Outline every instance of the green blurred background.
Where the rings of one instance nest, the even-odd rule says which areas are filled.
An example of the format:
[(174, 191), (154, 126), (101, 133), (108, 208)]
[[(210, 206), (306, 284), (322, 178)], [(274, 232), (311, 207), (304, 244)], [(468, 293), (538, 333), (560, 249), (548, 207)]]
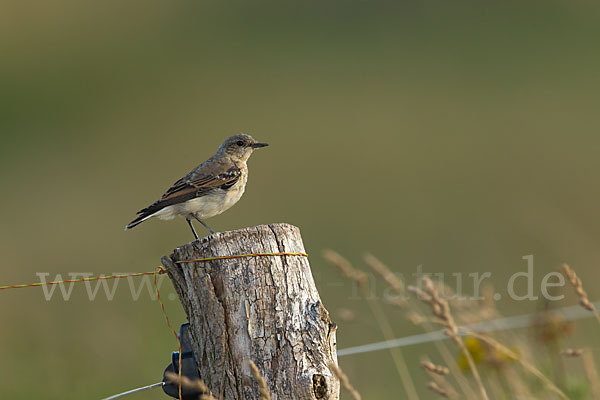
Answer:
[[(408, 276), (420, 265), (429, 272), (490, 272), (500, 292), (511, 274), (525, 269), (524, 255), (534, 254), (537, 294), (542, 276), (568, 261), (583, 278), (592, 299), (596, 299), (600, 241), (598, 173), (599, 169), (600, 5), (593, 1), (510, 1), (499, 4), (462, 1), (294, 2), (0, 1), (0, 144), (2, 284), (37, 282), (36, 272), (62, 273), (81, 272), (101, 273), (151, 271), (175, 247), (192, 239), (184, 220), (147, 222), (127, 233), (122, 227), (177, 179), (211, 154), (226, 136), (244, 131), (272, 145), (252, 156), (249, 186), (240, 204), (208, 222), (217, 231), (274, 222), (287, 222), (300, 226), (322, 299), (334, 318), (341, 307), (357, 311), (356, 321), (339, 321), (338, 349), (383, 339), (364, 303), (321, 257), (322, 248), (335, 248), (362, 268), (362, 253), (370, 250), (396, 271)], [(101, 293), (91, 302), (83, 285), (75, 286), (70, 302), (58, 296), (46, 302), (41, 288), (0, 292), (0, 398), (94, 399), (158, 381), (176, 345), (157, 303), (146, 293), (134, 302), (124, 281), (111, 302)], [(404, 396), (388, 352), (340, 358), (341, 364), (366, 399)], [(398, 337), (420, 332), (392, 307), (386, 308)], [(168, 313), (176, 326), (186, 319), (177, 300), (168, 300), (173, 288), (166, 279), (163, 288)], [(416, 364), (421, 355), (435, 352), (427, 344), (405, 350), (417, 383), (424, 379)], [(538, 303), (503, 300), (497, 305), (506, 315), (536, 310)], [(166, 399), (159, 389), (130, 398)], [(573, 339), (591, 345), (582, 329)], [(423, 386), (423, 398), (433, 397)], [(572, 295), (563, 304), (576, 303)]]

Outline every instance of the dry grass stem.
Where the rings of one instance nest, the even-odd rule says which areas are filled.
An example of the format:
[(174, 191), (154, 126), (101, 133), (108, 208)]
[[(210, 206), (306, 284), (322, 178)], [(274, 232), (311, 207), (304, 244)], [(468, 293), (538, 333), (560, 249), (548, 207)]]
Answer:
[[(380, 276), (387, 284), (398, 296), (399, 303), (393, 303), (404, 308), (408, 303), (406, 297), (406, 288), (404, 282), (393, 273), (389, 268), (373, 255), (367, 253), (364, 257), (366, 264), (372, 268), (378, 276)], [(467, 381), (457, 368), (452, 356), (443, 343), (435, 341), (434, 344), (448, 365), (452, 366), (455, 373), (454, 376), (458, 384), (464, 392), (469, 395), (474, 395)], [(406, 316), (415, 326), (426, 325), (424, 328), (430, 327), (431, 323), (435, 323), (439, 322), (438, 320), (432, 321), (432, 319), (426, 317), (421, 313), (413, 310), (409, 310)]]
[[(446, 363), (452, 370), (452, 375), (467, 398), (471, 398), (476, 397), (467, 380), (458, 367), (452, 355), (443, 342), (439, 341), (434, 341), (434, 345)], [(412, 323), (418, 326), (422, 326), (425, 331), (429, 331), (433, 330), (432, 324), (434, 323), (438, 324), (442, 322), (436, 318), (436, 319), (425, 317), (419, 309), (418, 305), (409, 302), (408, 304), (412, 306), (413, 310), (409, 310), (406, 316)], [(415, 294), (416, 294), (419, 299), (423, 300), (427, 303), (432, 298), (418, 288), (413, 286), (408, 286), (407, 290)]]
[(400, 279), (384, 264), (378, 259), (374, 256), (367, 252), (364, 257), (365, 263), (387, 283), (396, 293), (399, 297), (398, 301), (394, 304), (400, 305), (404, 305), (406, 303), (405, 294), (406, 296), (405, 286), (401, 279)]
[(270, 400), (271, 398), (270, 393), (267, 387), (266, 381), (256, 365), (251, 359), (249, 363), (253, 377), (257, 381), (259, 389), (260, 397), (261, 400)]
[[(325, 259), (331, 263), (342, 272), (344, 276), (356, 282), (359, 286), (383, 335), (385, 340), (392, 340), (396, 338), (391, 325), (377, 297), (370, 287), (367, 275), (363, 272), (354, 268), (350, 262), (333, 250), (325, 250), (324, 255)], [(407, 395), (407, 398), (411, 400), (417, 400), (419, 397), (412, 379), (407, 365), (400, 348), (395, 347), (390, 349), (391, 354), (397, 371)]]
[(424, 325), (425, 323), (430, 322), (431, 322), (430, 319), (415, 311), (408, 311), (405, 316), (413, 325), (418, 326)]
[(432, 381), (428, 383), (427, 387), (434, 392), (445, 398), (449, 398), (450, 397), (448, 392), (443, 388), (435, 382)]
[(534, 397), (526, 383), (523, 381), (521, 372), (516, 370), (515, 365), (509, 365), (501, 369), (501, 373), (506, 381), (511, 383), (511, 395), (516, 399), (533, 399)]
[(419, 300), (425, 303), (429, 304), (431, 300), (431, 296), (424, 292), (421, 288), (411, 285), (409, 285), (407, 289), (408, 289), (408, 291), (416, 295)]
[(357, 390), (352, 386), (346, 374), (335, 364), (331, 363), (329, 366), (330, 369), (337, 378), (339, 379), (342, 386), (351, 396), (355, 400), (360, 400), (361, 397)]
[(336, 317), (343, 321), (348, 321), (346, 322), (355, 321), (356, 319), (356, 314), (353, 310), (346, 308), (339, 308), (336, 313)]
[(590, 384), (591, 392), (593, 399), (600, 399), (600, 382), (596, 366), (594, 361), (592, 351), (584, 351), (582, 355), (582, 359), (586, 376)]
[(538, 377), (547, 387), (561, 398), (565, 400), (569, 398), (548, 378), (540, 371), (513, 351), (508, 348), (489, 336), (483, 335), (469, 329), (462, 328), (467, 334), (476, 338), (482, 341), (511, 358), (517, 361), (527, 370), (532, 374)]
[[(447, 365), (452, 369), (452, 375), (456, 381), (466, 398), (475, 398), (476, 396), (463, 373), (459, 369), (457, 364), (453, 356), (443, 342), (439, 341), (434, 341), (434, 344)], [(428, 318), (419, 312), (413, 311), (406, 316), (416, 325), (421, 325), (425, 331), (432, 331), (433, 329), (432, 323), (439, 324), (443, 323), (438, 319)], [(412, 286), (408, 286), (408, 291), (414, 293), (418, 298), (427, 303), (431, 300), (431, 296), (425, 294), (422, 290), (417, 287)], [(414, 304), (414, 309), (419, 310), (419, 308)]]
[(198, 390), (203, 393), (199, 397), (200, 400), (216, 400), (216, 398), (210, 394), (210, 389), (205, 385), (203, 381), (199, 379), (194, 381), (185, 376), (181, 376), (181, 377), (177, 374), (170, 372), (169, 371), (166, 375), (167, 380), (171, 383), (178, 385), (185, 388)]
[(436, 288), (430, 278), (426, 276), (422, 280), (424, 289), (413, 288), (420, 300), (430, 305), (432, 312), (440, 321), (445, 328), (445, 334), (453, 341), (457, 344), (463, 353), (479, 389), (480, 397), (485, 400), (489, 399), (477, 368), (473, 359), (463, 340), (458, 334), (458, 328), (450, 311), (450, 308), (447, 301), (441, 298)]
[(582, 349), (565, 349), (560, 352), (561, 355), (565, 357), (578, 357), (582, 355), (583, 351)]
[[(520, 352), (513, 351), (493, 338), (464, 327), (474, 322), (485, 320), (498, 315), (493, 302), (477, 302), (464, 298), (459, 298), (441, 283), (434, 282), (427, 276), (422, 277), (419, 285), (408, 286), (384, 264), (371, 254), (365, 254), (364, 260), (378, 278), (386, 282), (387, 290), (398, 296), (403, 306), (407, 306), (407, 318), (427, 331), (433, 330), (433, 323), (440, 324), (451, 342), (460, 348), (460, 356), (458, 360), (442, 342), (435, 342), (443, 361), (448, 367), (435, 364), (428, 360), (421, 361), (421, 366), (428, 374), (430, 381), (426, 387), (443, 398), (456, 398), (460, 395), (451, 387), (457, 382), (464, 398), (488, 400), (490, 395), (496, 398), (508, 391), (515, 398), (532, 398), (531, 388), (535, 391), (545, 390), (546, 396), (553, 392), (552, 397), (567, 400), (567, 396), (554, 382), (528, 361), (527, 348), (519, 346)], [(353, 267), (351, 263), (335, 252), (328, 250), (323, 254), (344, 276), (357, 284), (368, 304), (386, 340), (395, 338), (390, 322), (369, 281), (370, 276)], [(600, 399), (600, 381), (591, 351), (569, 348), (559, 352), (564, 357), (581, 357), (592, 397)], [(390, 350), (409, 400), (418, 399), (407, 365), (398, 347)], [(566, 277), (574, 288), (582, 306), (593, 313), (600, 323), (600, 315), (584, 290), (581, 280), (566, 263), (563, 267)], [(356, 399), (361, 398), (340, 369), (333, 364), (330, 369), (340, 380), (342, 386)], [(487, 370), (485, 387), (477, 363), (490, 365), (493, 370)], [(529, 374), (534, 376), (543, 384), (529, 387), (531, 379), (523, 379)], [(407, 302), (406, 291), (414, 293), (421, 302)], [(485, 298), (492, 298), (493, 290), (489, 289)], [(557, 355), (559, 350), (555, 347), (551, 354)], [(431, 313), (423, 312), (423, 307), (429, 308)], [(472, 339), (463, 339), (463, 335), (470, 335)], [(471, 341), (478, 343), (477, 348)]]
[(349, 279), (355, 282), (360, 286), (366, 285), (368, 281), (367, 275), (363, 272), (354, 268), (352, 264), (335, 251), (327, 249), (323, 251), (323, 257), (334, 266), (341, 271), (344, 276)]
[[(428, 374), (431, 380), (428, 385), (428, 388), (434, 391), (444, 397), (452, 399), (459, 398), (458, 394), (446, 379), (447, 375), (450, 373), (449, 369), (443, 366), (437, 365), (426, 359), (421, 362), (421, 366)], [(475, 398), (477, 397), (474, 393), (470, 398)], [(464, 397), (469, 398), (469, 395)]]
[(446, 367), (434, 364), (429, 361), (425, 361), (421, 363), (421, 365), (424, 369), (432, 373), (439, 375), (448, 375), (450, 370)]
[[(387, 340), (392, 340), (396, 338), (392, 327), (381, 305), (366, 285), (365, 288), (365, 297), (373, 315), (386, 341)], [(407, 365), (401, 350), (398, 346), (390, 349), (391, 354), (397, 370), (407, 394), (407, 397), (412, 400), (415, 400), (419, 398)]]
[(598, 322), (600, 323), (600, 316), (597, 311), (593, 305), (589, 300), (587, 294), (583, 288), (581, 280), (576, 274), (574, 270), (570, 266), (565, 263), (563, 265), (563, 269), (567, 278), (571, 284), (574, 288), (577, 295), (579, 297), (580, 303), (583, 307), (592, 312), (593, 312)]

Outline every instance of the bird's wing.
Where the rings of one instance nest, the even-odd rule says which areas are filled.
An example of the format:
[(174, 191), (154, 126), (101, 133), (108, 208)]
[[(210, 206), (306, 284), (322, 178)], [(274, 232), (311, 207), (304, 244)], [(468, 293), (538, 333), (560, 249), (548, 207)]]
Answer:
[(217, 188), (227, 189), (235, 184), (241, 176), (241, 170), (234, 166), (223, 172), (218, 174), (205, 175), (194, 178), (184, 178), (178, 181), (170, 188), (166, 192), (162, 197), (160, 201), (175, 199), (182, 197), (186, 197), (188, 194), (193, 193), (195, 197), (200, 197)]
[(168, 189), (160, 199), (148, 207), (138, 212), (138, 214), (150, 215), (169, 205), (178, 204), (195, 198), (204, 196), (217, 189), (227, 189), (233, 186), (240, 179), (242, 172), (240, 168), (235, 166), (216, 174), (208, 174), (197, 176), (189, 175), (175, 182), (172, 187)]

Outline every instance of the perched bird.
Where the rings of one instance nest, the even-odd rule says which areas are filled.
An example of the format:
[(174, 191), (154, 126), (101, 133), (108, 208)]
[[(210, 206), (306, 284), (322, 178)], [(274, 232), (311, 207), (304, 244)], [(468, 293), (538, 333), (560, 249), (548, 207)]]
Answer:
[(128, 224), (125, 229), (130, 229), (150, 218), (171, 219), (177, 216), (185, 217), (196, 239), (199, 239), (190, 219), (194, 218), (213, 234), (214, 232), (203, 220), (220, 214), (238, 202), (244, 192), (248, 175), (247, 161), (255, 149), (267, 146), (269, 144), (257, 142), (252, 136), (245, 134), (237, 134), (226, 139), (220, 146), (214, 155), (172, 185), (160, 199), (137, 213), (138, 217)]

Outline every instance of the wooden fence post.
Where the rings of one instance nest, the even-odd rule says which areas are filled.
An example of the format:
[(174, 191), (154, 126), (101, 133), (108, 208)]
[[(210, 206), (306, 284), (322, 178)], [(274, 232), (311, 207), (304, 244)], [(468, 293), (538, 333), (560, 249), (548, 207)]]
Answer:
[(177, 262), (183, 260), (254, 253), (305, 253), (299, 229), (288, 224), (273, 224), (214, 234), (176, 249), (170, 257), (163, 257), (162, 261), (175, 287), (189, 320), (194, 352), (199, 365), (200, 377), (217, 398), (231, 400), (260, 399), (258, 384), (252, 376), (249, 359), (257, 365), (274, 400), (301, 399), (320, 399), (337, 400), (339, 396), (339, 382), (329, 369), (329, 363), (337, 363), (335, 331), (336, 327), (322, 304), (312, 276), (308, 259), (303, 256), (266, 256), (223, 259), (204, 262)]

